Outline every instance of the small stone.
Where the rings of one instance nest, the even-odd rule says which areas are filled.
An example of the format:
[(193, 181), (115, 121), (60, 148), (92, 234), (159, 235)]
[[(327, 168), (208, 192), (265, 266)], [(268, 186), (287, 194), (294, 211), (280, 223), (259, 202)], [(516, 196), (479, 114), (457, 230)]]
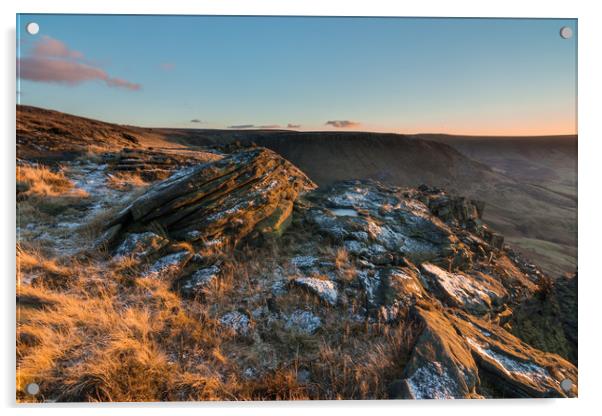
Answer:
[(248, 380), (252, 380), (257, 378), (258, 377), (258, 373), (257, 370), (252, 367), (247, 367), (243, 372), (243, 377)]
[(258, 307), (251, 312), (251, 313), (254, 319), (259, 319), (267, 315), (269, 311), (267, 307)]
[(288, 330), (292, 330), (303, 333), (308, 334), (312, 334), (316, 332), (321, 326), (321, 322), (320, 318), (308, 311), (295, 310), (290, 316), (287, 320), (284, 327)]
[(155, 233), (149, 231), (142, 233), (132, 233), (127, 235), (127, 236), (120, 246), (115, 250), (115, 257), (119, 258), (120, 257), (132, 256), (137, 259), (141, 259), (159, 250), (168, 244), (168, 240)]
[(247, 335), (249, 331), (250, 324), (249, 317), (246, 315), (237, 311), (233, 311), (227, 313), (220, 318), (220, 323), (224, 326), (233, 330), (236, 334), (241, 335)]
[(312, 267), (317, 263), (318, 259), (312, 256), (297, 256), (291, 259), (291, 264), (298, 268), (308, 268)]
[(188, 260), (191, 256), (189, 252), (185, 251), (174, 253), (166, 256), (156, 261), (143, 276), (147, 278), (152, 277), (156, 278), (161, 277), (165, 275), (171, 274), (175, 274), (182, 269)]
[(209, 286), (213, 282), (217, 280), (220, 270), (220, 268), (214, 265), (206, 268), (199, 269), (192, 274), (180, 287), (181, 292), (186, 295), (191, 295), (198, 292), (204, 288)]
[(297, 373), (297, 382), (300, 384), (307, 384), (311, 379), (311, 372), (306, 369), (299, 369)]
[(283, 280), (277, 280), (277, 281), (273, 283), (271, 287), (271, 291), (274, 296), (281, 296), (287, 293), (287, 282)]
[(311, 292), (315, 294), (321, 299), (329, 304), (333, 306), (337, 304), (338, 294), (335, 285), (332, 281), (315, 278), (307, 277), (294, 278), (293, 283), (296, 285), (307, 289)]

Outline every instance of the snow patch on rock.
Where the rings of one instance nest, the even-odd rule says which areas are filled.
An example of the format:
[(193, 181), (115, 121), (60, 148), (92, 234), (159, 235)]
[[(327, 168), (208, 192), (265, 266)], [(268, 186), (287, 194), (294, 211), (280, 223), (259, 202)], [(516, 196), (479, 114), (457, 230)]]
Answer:
[(406, 379), (408, 387), (412, 396), (416, 399), (455, 399), (458, 395), (458, 387), (456, 383), (443, 366), (437, 361), (427, 363), (423, 366), (417, 369), (412, 376)]
[(159, 259), (151, 266), (147, 272), (143, 274), (143, 277), (150, 278), (148, 277), (157, 278), (169, 273), (175, 272), (183, 267), (186, 261), (189, 259), (190, 255), (187, 251), (182, 251), (175, 253), (171, 254)]
[(291, 264), (298, 268), (307, 268), (315, 266), (318, 261), (319, 260), (315, 257), (311, 256), (296, 256), (291, 259)]
[(213, 282), (216, 281), (220, 272), (220, 268), (214, 265), (209, 267), (196, 270), (181, 286), (181, 291), (186, 294), (191, 294), (195, 293), (208, 286)]
[(513, 377), (517, 376), (521, 377), (525, 377), (531, 380), (537, 385), (553, 384), (558, 384), (558, 382), (553, 378), (547, 370), (532, 362), (528, 362), (520, 361), (500, 352), (487, 348), (471, 338), (467, 338), (467, 342), (480, 354), (487, 357), (498, 365), (506, 374)]
[(483, 284), (479, 285), (471, 278), (461, 274), (448, 272), (441, 268), (430, 263), (423, 263), (421, 267), (440, 287), (451, 300), (459, 306), (478, 312), (483, 313), (487, 311), (491, 305), (491, 299), (488, 293), (484, 290)]
[(239, 335), (244, 335), (248, 334), (250, 327), (250, 321), (248, 316), (244, 314), (237, 311), (233, 311), (225, 314), (220, 318), (220, 323), (224, 326), (232, 330)]
[(321, 299), (329, 304), (333, 306), (336, 305), (338, 297), (338, 293), (334, 283), (332, 281), (315, 278), (307, 277), (299, 277), (294, 279), (293, 278), (293, 283), (299, 286), (307, 289), (311, 292), (315, 294)]
[(321, 326), (321, 321), (319, 317), (308, 311), (295, 310), (286, 320), (285, 327), (288, 330), (294, 330), (303, 333), (308, 334), (312, 334), (316, 332)]

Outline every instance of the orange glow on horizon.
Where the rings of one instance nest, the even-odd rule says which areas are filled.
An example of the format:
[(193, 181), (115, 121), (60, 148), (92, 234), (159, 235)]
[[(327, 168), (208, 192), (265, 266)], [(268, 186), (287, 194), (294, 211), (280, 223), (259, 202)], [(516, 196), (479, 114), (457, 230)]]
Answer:
[(426, 124), (422, 125), (415, 124), (391, 128), (378, 126), (363, 125), (357, 130), (381, 132), (391, 132), (401, 134), (441, 134), (475, 136), (547, 136), (570, 135), (578, 135), (577, 123), (573, 120), (559, 119), (543, 123), (532, 124), (526, 120), (521, 122), (511, 123), (497, 123), (494, 125), (490, 125), (475, 123), (469, 126), (463, 125), (459, 123), (443, 123), (431, 125)]

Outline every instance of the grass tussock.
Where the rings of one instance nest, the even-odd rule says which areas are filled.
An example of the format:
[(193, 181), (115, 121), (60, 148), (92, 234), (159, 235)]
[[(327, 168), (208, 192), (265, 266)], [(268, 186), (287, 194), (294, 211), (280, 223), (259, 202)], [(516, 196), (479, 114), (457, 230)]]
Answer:
[(26, 250), (21, 244), (17, 248), (17, 282), (20, 284), (30, 279), (30, 284), (36, 285), (42, 279), (47, 286), (60, 287), (65, 287), (77, 274), (69, 267), (63, 264), (56, 259), (46, 256), (42, 250), (34, 246), (29, 246)]
[(356, 278), (357, 274), (357, 268), (350, 262), (350, 258), (349, 254), (346, 249), (342, 248), (338, 248), (336, 251), (334, 256), (335, 260), (335, 264), (339, 278), (343, 281), (347, 283), (352, 282)]
[(16, 171), (17, 187), (17, 214), (18, 224), (26, 225), (30, 223), (41, 223), (52, 224), (56, 219), (56, 215), (82, 212), (89, 204), (89, 196), (86, 191), (76, 186), (60, 169), (55, 171), (43, 165), (35, 165), (31, 166), (18, 166)]
[(318, 360), (311, 363), (312, 374), (321, 381), (318, 385), (321, 390), (321, 396), (328, 399), (346, 399), (350, 398), (361, 399), (388, 398), (388, 385), (399, 378), (407, 361), (414, 334), (410, 332), (404, 331), (405, 327), (396, 327), (388, 331), (385, 335), (381, 334), (375, 342), (368, 342), (361, 340), (349, 339), (341, 345), (330, 343), (324, 343), (320, 348)]
[(31, 196), (46, 197), (86, 197), (89, 195), (83, 190), (75, 187), (72, 181), (67, 178), (61, 170), (53, 171), (47, 167), (42, 165), (35, 166), (18, 166), (16, 173), (17, 187), (20, 196), (27, 197)]
[(149, 183), (143, 179), (139, 173), (133, 172), (119, 172), (112, 174), (108, 175), (107, 182), (107, 186), (113, 189), (124, 191), (129, 191), (137, 188), (141, 188), (145, 187), (149, 185)]

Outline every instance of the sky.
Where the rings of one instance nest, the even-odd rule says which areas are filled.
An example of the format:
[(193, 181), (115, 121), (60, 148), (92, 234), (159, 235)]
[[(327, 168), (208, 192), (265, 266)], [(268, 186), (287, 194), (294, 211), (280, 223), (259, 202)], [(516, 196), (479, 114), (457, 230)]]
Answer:
[[(405, 133), (438, 133), (483, 135), (539, 135), (576, 133), (577, 67), (577, 21), (573, 19), (469, 19), (192, 16), (45, 15), (17, 14), (17, 102), (117, 123), (153, 127), (220, 128), (289, 128), (297, 130), (374, 131)], [(37, 22), (41, 30), (34, 36), (24, 30), (29, 22)], [(562, 26), (571, 26), (574, 36), (564, 40), (559, 33)]]

